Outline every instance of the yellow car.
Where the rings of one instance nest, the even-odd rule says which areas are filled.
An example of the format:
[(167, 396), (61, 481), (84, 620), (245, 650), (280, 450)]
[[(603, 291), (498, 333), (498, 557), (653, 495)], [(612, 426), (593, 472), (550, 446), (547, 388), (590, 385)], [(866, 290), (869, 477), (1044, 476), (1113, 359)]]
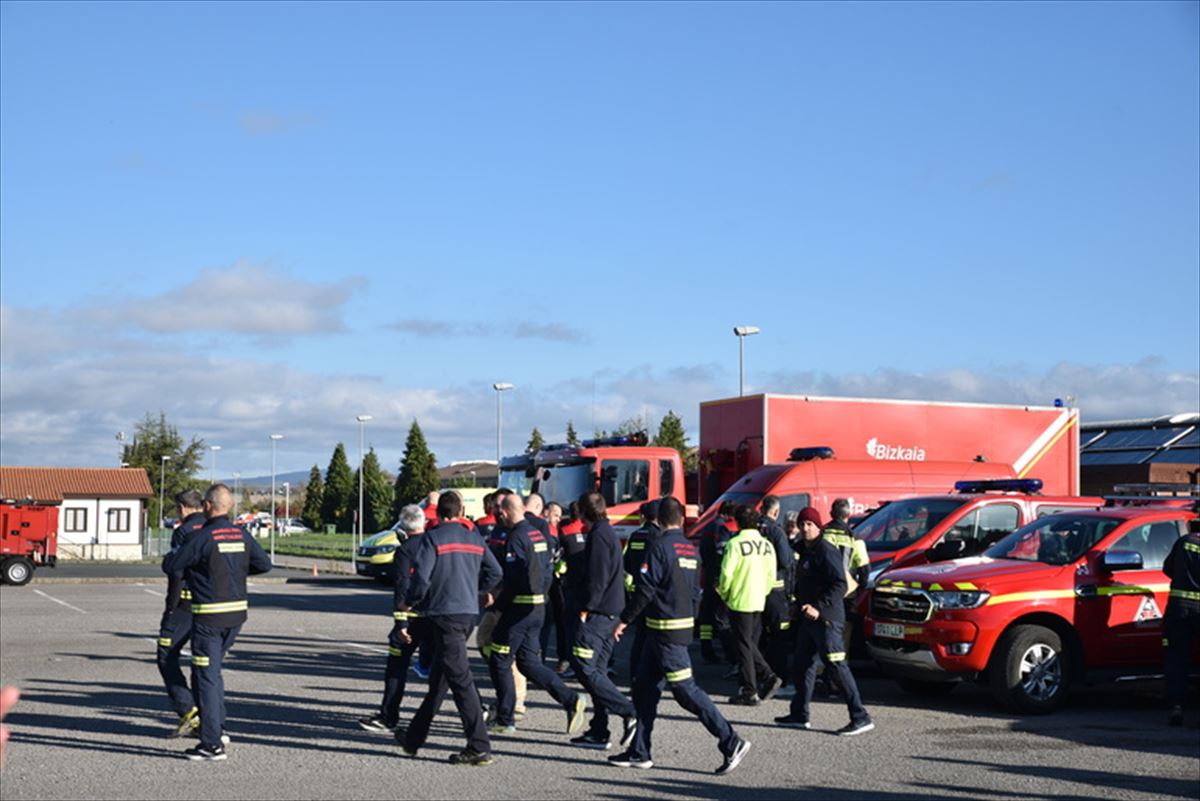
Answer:
[[(356, 571), (359, 576), (370, 577), (383, 584), (395, 584), (394, 567), (395, 552), (400, 543), (399, 531), (400, 525), (398, 520), (392, 527), (363, 539), (357, 553)], [(456, 488), (452, 490), (463, 498), (464, 515), (473, 520), (484, 514), (482, 499), (487, 494), (494, 491), (490, 488)], [(423, 502), (419, 505), (423, 508), (427, 505)]]

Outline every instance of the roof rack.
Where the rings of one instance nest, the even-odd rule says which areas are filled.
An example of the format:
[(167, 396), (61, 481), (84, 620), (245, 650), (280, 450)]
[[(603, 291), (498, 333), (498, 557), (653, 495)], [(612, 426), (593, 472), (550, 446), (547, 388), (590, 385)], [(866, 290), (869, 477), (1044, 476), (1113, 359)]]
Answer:
[(1043, 486), (1043, 481), (1035, 478), (1024, 479), (963, 480), (955, 482), (954, 487), (955, 491), (964, 494), (980, 494), (990, 492), (1014, 492), (1026, 494), (1039, 494)]
[(1193, 508), (1200, 513), (1200, 485), (1184, 483), (1130, 483), (1113, 485), (1115, 494), (1104, 496), (1105, 507), (1128, 506), (1163, 506), (1175, 508)]

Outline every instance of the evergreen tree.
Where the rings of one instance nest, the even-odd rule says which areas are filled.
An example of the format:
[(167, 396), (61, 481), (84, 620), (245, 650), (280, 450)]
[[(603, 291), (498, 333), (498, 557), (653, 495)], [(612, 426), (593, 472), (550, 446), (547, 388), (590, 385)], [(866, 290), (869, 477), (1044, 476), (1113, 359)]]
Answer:
[(580, 441), (571, 421), (569, 419), (566, 431), (566, 440), (567, 444), (576, 447), (580, 447)]
[(653, 446), (674, 448), (679, 452), (685, 471), (694, 470), (696, 459), (688, 443), (681, 417), (669, 410), (660, 423), (658, 431), (652, 441)]
[(539, 429), (535, 426), (532, 430), (530, 439), (527, 444), (525, 452), (528, 454), (534, 454), (541, 450), (545, 445), (545, 440)]
[(649, 427), (649, 419), (640, 415), (628, 419), (622, 422), (613, 432), (613, 436), (619, 436), (632, 434), (641, 431), (648, 431)]
[(323, 521), (321, 510), (324, 496), (324, 484), (319, 466), (313, 464), (305, 491), (305, 500), (301, 517), (304, 523), (315, 532), (322, 531)]
[(407, 437), (404, 453), (395, 485), (391, 519), (397, 519), (401, 508), (406, 505), (420, 502), (432, 491), (438, 489), (440, 482), (436, 466), (436, 456), (429, 450), (418, 422), (414, 420)]
[(205, 485), (202, 479), (193, 478), (193, 474), (200, 469), (206, 447), (204, 440), (193, 437), (190, 443), (185, 444), (176, 427), (168, 423), (162, 411), (155, 419), (148, 411), (142, 421), (136, 425), (132, 443), (122, 448), (122, 460), (129, 468), (141, 468), (146, 471), (153, 491), (147, 510), (148, 518), (155, 526), (164, 515), (159, 506), (159, 498), (163, 497), (163, 504), (169, 512), (174, 507), (174, 495), (185, 490), (195, 488), (203, 489)]
[(335, 448), (326, 473), (326, 482), (322, 496), (321, 517), (323, 521), (337, 524), (341, 531), (351, 531), (354, 529), (342, 527), (346, 517), (348, 507), (353, 503), (356, 510), (356, 501), (354, 475), (350, 467), (343, 443), (339, 442)]
[(370, 533), (380, 531), (389, 526), (396, 519), (390, 516), (394, 498), (394, 488), (387, 474), (382, 470), (377, 455), (372, 447), (364, 458), (363, 467), (364, 482), (363, 491), (363, 533)]

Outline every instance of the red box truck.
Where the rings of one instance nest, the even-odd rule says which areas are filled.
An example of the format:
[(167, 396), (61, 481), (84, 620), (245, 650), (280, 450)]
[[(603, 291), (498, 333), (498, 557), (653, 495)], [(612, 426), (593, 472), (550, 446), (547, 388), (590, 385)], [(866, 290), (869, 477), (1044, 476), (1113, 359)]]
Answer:
[(31, 580), (35, 566), (55, 566), (57, 557), (58, 506), (6, 500), (0, 502), (0, 576), (5, 584), (24, 585)]

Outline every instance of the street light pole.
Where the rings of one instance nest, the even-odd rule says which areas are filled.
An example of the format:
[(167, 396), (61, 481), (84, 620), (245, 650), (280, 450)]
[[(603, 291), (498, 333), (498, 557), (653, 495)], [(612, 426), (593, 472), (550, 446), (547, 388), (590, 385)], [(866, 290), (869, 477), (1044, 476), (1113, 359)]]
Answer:
[(276, 516), (275, 512), (276, 506), (276, 446), (278, 441), (285, 437), (281, 434), (269, 434), (272, 449), (271, 476), (270, 514), (271, 524), (271, 540), (270, 538), (272, 564), (274, 564), (274, 541), (276, 525)]
[[(362, 541), (363, 525), (364, 489), (364, 435), (365, 423), (370, 421), (374, 418), (368, 414), (356, 415), (360, 430), (359, 469), (359, 487), (358, 510), (356, 521), (355, 554)], [(356, 555), (351, 561), (356, 563)]]
[(160, 490), (159, 494), (160, 506), (160, 522), (159, 529), (165, 527), (165, 511), (164, 507), (165, 497), (165, 464), (172, 458), (167, 455), (161, 455), (160, 470)]
[(735, 334), (739, 339), (739, 397), (744, 396), (744, 344), (746, 336), (751, 336), (760, 333), (760, 329), (753, 326), (738, 326), (733, 329)]
[(210, 448), (211, 453), (210, 472), (210, 485), (216, 483), (215, 478), (216, 452), (222, 449), (222, 445), (211, 445)]
[(499, 469), (502, 451), (502, 393), (513, 389), (514, 385), (510, 383), (494, 383), (493, 388), (497, 394), (497, 412), (496, 457), (497, 469)]

